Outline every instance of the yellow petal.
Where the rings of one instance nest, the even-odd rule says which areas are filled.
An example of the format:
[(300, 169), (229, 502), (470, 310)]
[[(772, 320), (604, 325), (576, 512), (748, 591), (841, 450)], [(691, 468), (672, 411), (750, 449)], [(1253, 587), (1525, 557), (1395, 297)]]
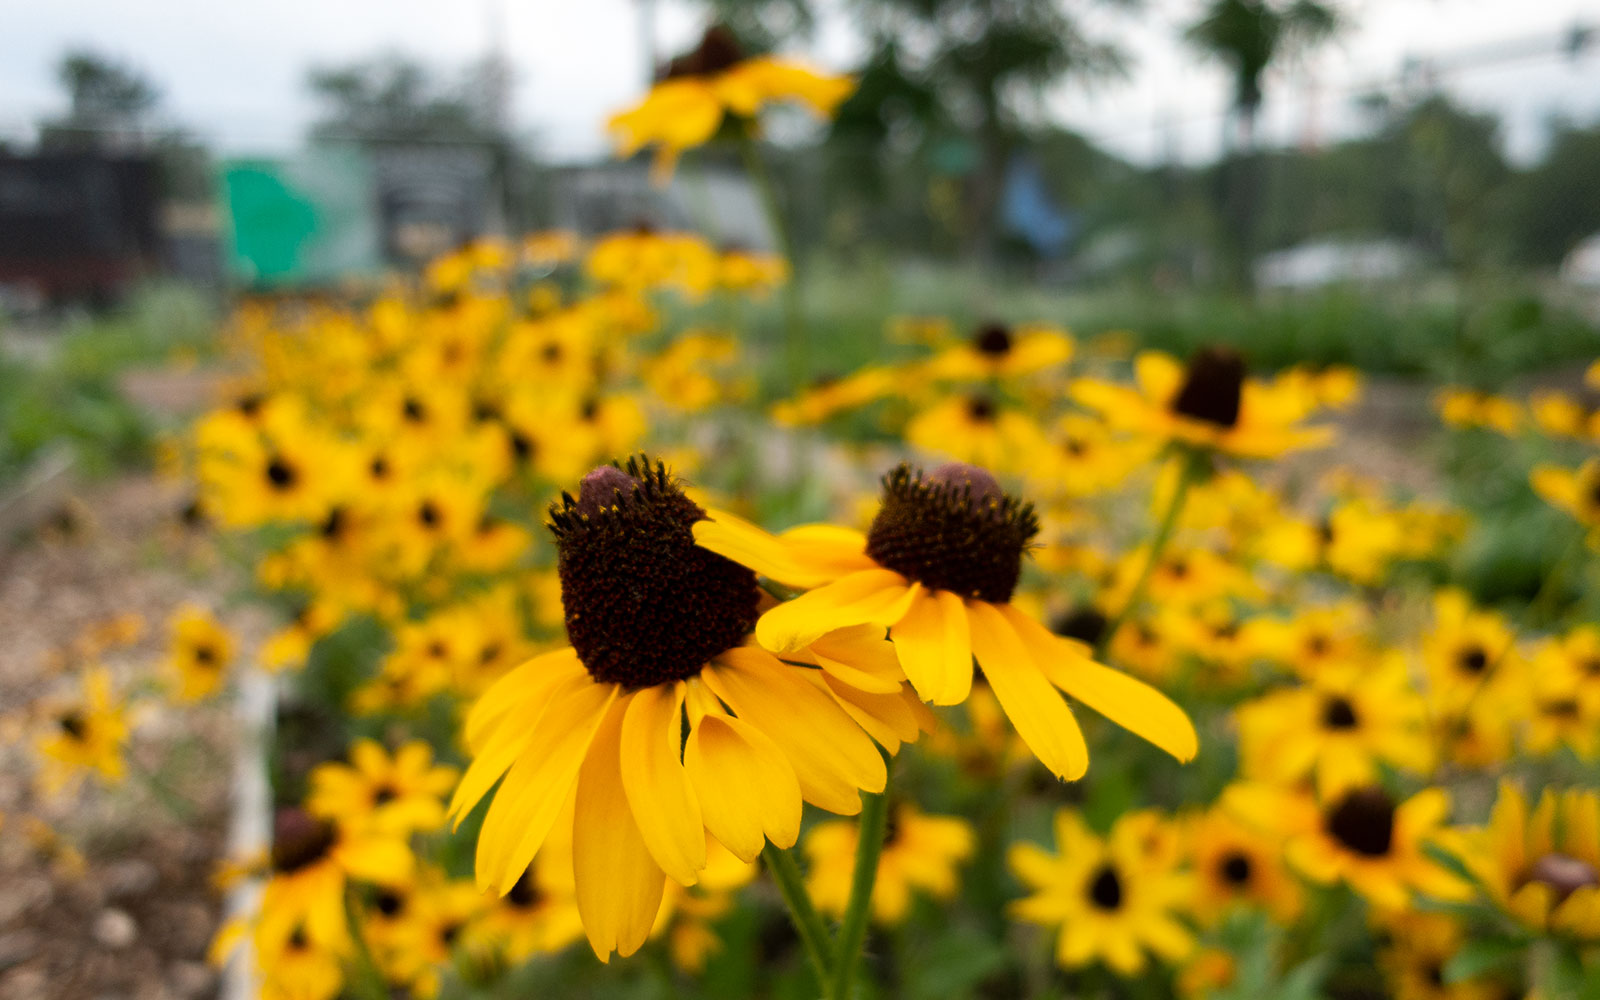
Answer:
[(766, 734), (782, 751), (796, 773), (804, 799), (832, 812), (849, 815), (860, 811), (859, 789), (882, 792), (887, 776), (882, 757), (872, 741), (831, 697), (807, 682), (798, 672), (807, 669), (783, 664), (762, 650), (746, 647), (727, 651), (701, 675), (712, 689), (741, 718)]
[(891, 628), (891, 636), (903, 670), (922, 698), (939, 706), (963, 703), (970, 692), (973, 671), (970, 630), (965, 606), (956, 594), (945, 591), (925, 591), (914, 603), (903, 618)]
[(754, 862), (767, 838), (780, 848), (792, 847), (797, 840), (802, 809), (800, 787), (795, 772), (777, 745), (755, 727), (726, 715), (708, 714), (696, 725), (685, 746), (684, 763), (701, 805), (706, 830), (745, 863)]
[(653, 857), (666, 874), (683, 885), (693, 885), (705, 863), (705, 834), (699, 805), (681, 762), (683, 683), (641, 689), (632, 697), (621, 727), (621, 771), (623, 786), (640, 831)]
[(711, 510), (707, 518), (693, 524), (693, 534), (698, 545), (744, 566), (761, 575), (789, 586), (808, 589), (828, 583), (841, 575), (826, 566), (815, 566), (799, 551), (754, 524), (722, 511)]
[(476, 872), (480, 890), (492, 887), (502, 895), (509, 892), (531, 862), (569, 796), (595, 732), (618, 693), (617, 685), (596, 683), (586, 675), (568, 682), (551, 700), (549, 709), (539, 719), (532, 738), (508, 772), (485, 818), (477, 846)]
[(622, 724), (628, 705), (624, 700), (607, 710), (583, 761), (578, 781), (573, 828), (573, 868), (576, 886), (576, 901), (586, 934), (599, 960), (606, 963), (613, 949), (625, 957), (634, 953), (646, 941), (662, 903), (666, 876), (654, 860), (635, 822), (623, 785), (620, 749)]
[(1082, 732), (1066, 703), (1035, 662), (1010, 623), (995, 607), (975, 600), (967, 604), (974, 653), (996, 697), (1021, 738), (1045, 766), (1063, 780), (1076, 780), (1087, 771), (1088, 753)]
[(851, 574), (769, 610), (757, 623), (757, 638), (766, 648), (779, 652), (789, 652), (806, 646), (827, 633), (850, 626), (869, 623), (890, 627), (901, 619), (920, 590), (918, 585), (909, 585), (901, 575), (885, 569), (872, 569)]
[(1071, 696), (1183, 762), (1193, 759), (1198, 750), (1197, 735), (1191, 722), (1183, 710), (1155, 688), (1089, 658), (1078, 644), (1060, 638), (1019, 610), (1008, 605), (1000, 609), (1052, 682)]

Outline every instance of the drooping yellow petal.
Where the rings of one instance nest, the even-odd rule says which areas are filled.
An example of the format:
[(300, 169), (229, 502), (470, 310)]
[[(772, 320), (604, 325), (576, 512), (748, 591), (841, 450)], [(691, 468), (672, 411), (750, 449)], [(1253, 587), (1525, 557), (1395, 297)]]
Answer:
[(629, 706), (625, 700), (607, 710), (582, 763), (575, 804), (573, 838), (573, 865), (578, 909), (591, 947), (602, 962), (608, 962), (612, 950), (625, 957), (637, 951), (647, 938), (662, 904), (666, 877), (654, 859), (637, 826), (623, 784), (620, 746), (623, 721)]
[(636, 822), (654, 859), (667, 875), (683, 885), (694, 885), (705, 862), (705, 839), (700, 807), (681, 762), (683, 683), (645, 688), (633, 695), (621, 727), (621, 772), (623, 785)]
[(753, 862), (768, 838), (779, 848), (789, 848), (797, 841), (802, 808), (800, 786), (792, 766), (777, 745), (762, 732), (742, 720), (719, 714), (707, 714), (695, 727), (684, 749), (684, 764), (700, 802), (706, 829), (743, 862)]
[(884, 694), (897, 693), (905, 679), (893, 644), (888, 641), (884, 629), (876, 625), (864, 624), (829, 633), (812, 643), (809, 648), (810, 657), (825, 671), (839, 680), (863, 691)]
[(1198, 749), (1197, 735), (1186, 713), (1162, 693), (1138, 680), (1094, 661), (1080, 645), (1055, 635), (1021, 611), (1006, 604), (1000, 610), (1053, 683), (1069, 695), (1183, 762), (1193, 759)]
[(900, 574), (884, 569), (872, 569), (855, 573), (806, 593), (766, 612), (757, 623), (757, 638), (766, 648), (779, 652), (788, 652), (802, 648), (829, 632), (855, 625), (871, 623), (888, 627), (899, 621), (920, 591), (920, 585), (910, 584)]
[(964, 701), (970, 692), (973, 673), (971, 638), (966, 609), (958, 595), (945, 591), (924, 591), (903, 618), (891, 628), (891, 636), (903, 670), (921, 697), (938, 705), (954, 705)]
[(784, 754), (795, 771), (804, 798), (829, 811), (844, 815), (854, 815), (860, 807), (858, 790), (883, 791), (887, 776), (882, 757), (872, 741), (833, 699), (795, 673), (804, 669), (781, 663), (763, 650), (745, 646), (725, 652), (700, 676), (737, 715), (767, 735)]
[(531, 862), (569, 796), (595, 732), (618, 693), (617, 685), (598, 684), (586, 675), (569, 681), (550, 701), (550, 706), (533, 727), (532, 738), (511, 766), (485, 818), (477, 845), (476, 874), (480, 889), (493, 888), (502, 895), (509, 892)]
[(842, 574), (826, 563), (817, 564), (807, 557), (805, 551), (765, 531), (758, 526), (726, 512), (711, 510), (707, 518), (693, 524), (693, 532), (698, 545), (753, 570), (758, 574), (792, 587), (810, 589), (830, 582)]
[(1023, 741), (1049, 770), (1064, 780), (1076, 780), (1087, 771), (1088, 753), (1082, 732), (1061, 694), (1053, 687), (1007, 619), (996, 608), (982, 601), (967, 602), (973, 651), (997, 699)]

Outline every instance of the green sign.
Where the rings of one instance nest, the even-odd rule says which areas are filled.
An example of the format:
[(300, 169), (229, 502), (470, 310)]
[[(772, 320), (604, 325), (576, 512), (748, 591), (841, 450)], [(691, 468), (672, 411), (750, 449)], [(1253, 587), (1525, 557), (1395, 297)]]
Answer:
[(221, 187), (229, 229), (226, 261), (230, 278), (256, 287), (286, 287), (324, 284), (380, 271), (379, 230), (371, 164), (359, 150), (344, 148), (315, 147), (290, 159), (236, 159), (224, 163)]

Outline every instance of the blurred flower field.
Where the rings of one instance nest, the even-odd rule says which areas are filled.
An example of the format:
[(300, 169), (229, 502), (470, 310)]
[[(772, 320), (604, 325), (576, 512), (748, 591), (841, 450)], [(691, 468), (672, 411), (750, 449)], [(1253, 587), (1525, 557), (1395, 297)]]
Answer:
[[(158, 623), (167, 647), (138, 684), (122, 683), (98, 661), (124, 639), (115, 624), (62, 663), (59, 690), (17, 712), (39, 797), (82, 802), (160, 776), (129, 765), (147, 703), (201, 713), (265, 672), (278, 693), (270, 838), (213, 873), (219, 892), (260, 891), (212, 937), (213, 962), (248, 962), (259, 996), (286, 1000), (402, 996), (1557, 998), (1600, 991), (1600, 633), (1593, 593), (1600, 542), (1600, 419), (1577, 398), (1547, 390), (1525, 399), (1451, 388), (1430, 403), (1460, 455), (1484, 454), (1540, 501), (1561, 555), (1532, 588), (1489, 603), (1460, 585), (1459, 556), (1500, 527), (1474, 503), (1470, 476), (1449, 496), (1417, 496), (1326, 459), (1365, 388), (1354, 367), (1293, 365), (1257, 374), (1239, 345), (1207, 344), (1183, 358), (1018, 317), (965, 327), (937, 315), (896, 316), (871, 362), (828, 378), (785, 255), (716, 247), (696, 235), (642, 227), (590, 241), (561, 231), (476, 243), (367, 295), (250, 300), (225, 323), (231, 378), (218, 404), (162, 445), (163, 472), (193, 493), (186, 513), (238, 580)], [(616, 124), (625, 153), (653, 145), (662, 173), (707, 141), (756, 145), (761, 108), (794, 99), (827, 116), (852, 85), (773, 58), (741, 61), (713, 35)], [(782, 343), (751, 337), (742, 319), (765, 300), (782, 311)], [(271, 615), (268, 635), (239, 636), (223, 622), (242, 605)]]

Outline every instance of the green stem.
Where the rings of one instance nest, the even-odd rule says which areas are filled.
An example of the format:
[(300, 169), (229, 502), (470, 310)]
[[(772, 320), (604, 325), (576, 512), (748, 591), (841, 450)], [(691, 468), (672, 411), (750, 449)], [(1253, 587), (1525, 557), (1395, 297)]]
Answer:
[(1181, 464), (1177, 481), (1150, 546), (1147, 558), (1124, 605), (1105, 627), (1095, 650), (1096, 659), (1103, 659), (1117, 632), (1143, 601), (1152, 575), (1172, 535), (1187, 498), (1190, 487), (1196, 479), (1204, 457), (1199, 452), (1185, 451), (1180, 458)]
[(776, 847), (769, 843), (763, 847), (762, 856), (788, 909), (791, 920), (800, 938), (820, 984), (827, 985), (830, 973), (830, 946), (828, 933), (804, 886), (802, 877), (792, 855), (788, 851)]
[(786, 220), (772, 175), (761, 155), (757, 143), (747, 132), (738, 141), (747, 173), (757, 189), (770, 225), (775, 235), (790, 272), (782, 290), (782, 302), (787, 362), (790, 378), (790, 395), (797, 395), (806, 385), (809, 375), (809, 350), (800, 294), (799, 266), (792, 234)]
[(887, 827), (888, 801), (887, 787), (884, 793), (865, 795), (860, 816), (858, 842), (854, 865), (851, 893), (838, 937), (831, 988), (826, 995), (832, 1000), (850, 1000), (853, 994), (856, 967), (865, 939), (871, 902)]
[(176, 820), (185, 821), (194, 819), (200, 811), (199, 806), (187, 797), (173, 788), (157, 770), (147, 767), (129, 755), (128, 760), (129, 769), (142, 780), (146, 787)]

